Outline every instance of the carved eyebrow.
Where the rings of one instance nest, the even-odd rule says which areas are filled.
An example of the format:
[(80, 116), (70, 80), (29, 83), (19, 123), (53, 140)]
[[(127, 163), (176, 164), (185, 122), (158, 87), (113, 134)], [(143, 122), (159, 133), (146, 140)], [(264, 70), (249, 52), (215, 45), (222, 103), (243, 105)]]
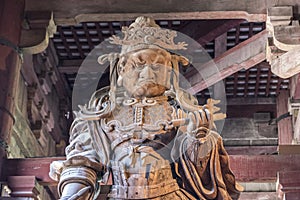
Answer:
[(159, 55), (158, 56), (157, 55), (153, 61), (155, 63), (161, 63), (166, 61), (163, 56)]
[(136, 64), (145, 64), (146, 62), (146, 60), (142, 58), (142, 55), (140, 55), (138, 56), (133, 59)]

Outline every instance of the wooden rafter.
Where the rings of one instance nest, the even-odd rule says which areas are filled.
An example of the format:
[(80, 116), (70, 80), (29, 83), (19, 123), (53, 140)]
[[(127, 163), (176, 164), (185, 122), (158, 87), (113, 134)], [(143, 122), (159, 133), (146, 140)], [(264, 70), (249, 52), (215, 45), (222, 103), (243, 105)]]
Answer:
[(186, 75), (186, 79), (187, 78), (191, 84), (191, 88), (188, 89), (188, 91), (194, 94), (204, 89), (225, 78), (229, 76), (242, 69), (248, 69), (265, 60), (265, 52), (267, 33), (266, 31), (263, 31), (234, 47), (227, 51), (222, 55), (203, 65), (198, 68), (201, 74), (197, 73), (194, 71)]
[(209, 21), (209, 20), (194, 21), (190, 21), (185, 25), (180, 28), (179, 31), (191, 37), (195, 40), (199, 42), (199, 44), (204, 45), (213, 40), (217, 37), (224, 33), (225, 33), (232, 28), (244, 21), (245, 20), (238, 19), (235, 19), (231, 20), (213, 20)]
[(259, 80), (260, 78), (260, 74), (261, 68), (257, 68), (256, 80), (255, 89), (255, 97), (259, 96), (258, 95), (260, 82)]

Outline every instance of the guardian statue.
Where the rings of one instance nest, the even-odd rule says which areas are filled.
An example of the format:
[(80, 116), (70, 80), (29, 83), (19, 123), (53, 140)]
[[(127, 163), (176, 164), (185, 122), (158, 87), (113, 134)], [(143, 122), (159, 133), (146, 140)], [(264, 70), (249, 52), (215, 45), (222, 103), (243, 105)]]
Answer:
[(187, 48), (187, 44), (183, 42), (174, 43), (177, 32), (160, 28), (153, 19), (146, 17), (139, 17), (128, 27), (122, 27), (123, 37), (112, 36), (110, 43), (121, 46), (121, 53), (114, 52), (98, 57), (98, 63), (110, 62), (110, 86), (100, 89), (93, 94), (87, 105), (81, 107), (70, 129), (70, 143), (66, 149), (66, 160), (52, 162), (50, 176), (59, 181), (58, 189), (62, 200), (84, 199), (85, 200), (96, 199), (100, 189), (99, 182), (106, 182), (108, 177), (112, 176), (112, 186), (108, 195), (108, 199), (133, 199), (170, 200), (217, 199), (221, 200), (238, 199), (241, 189), (229, 167), (229, 161), (220, 136), (215, 130), (213, 121), (222, 118), (222, 113), (217, 113), (216, 100), (209, 99), (205, 105), (200, 106), (194, 97), (179, 87), (179, 67), (188, 65), (189, 61), (185, 57), (171, 52)]

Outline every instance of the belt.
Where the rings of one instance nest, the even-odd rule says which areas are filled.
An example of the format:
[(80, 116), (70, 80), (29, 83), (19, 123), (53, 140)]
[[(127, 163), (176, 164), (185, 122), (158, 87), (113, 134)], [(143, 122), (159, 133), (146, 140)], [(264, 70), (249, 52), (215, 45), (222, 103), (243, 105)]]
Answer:
[(108, 197), (116, 199), (148, 199), (157, 197), (165, 195), (176, 191), (180, 189), (175, 179), (172, 180), (167, 182), (163, 182), (159, 184), (154, 185), (142, 186), (129, 186), (113, 185), (111, 191), (108, 195)]

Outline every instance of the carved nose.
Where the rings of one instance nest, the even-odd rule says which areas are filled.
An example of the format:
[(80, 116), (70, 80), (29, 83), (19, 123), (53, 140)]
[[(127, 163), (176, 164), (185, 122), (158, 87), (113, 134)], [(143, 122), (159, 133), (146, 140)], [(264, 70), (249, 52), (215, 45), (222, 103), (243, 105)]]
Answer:
[(148, 66), (146, 66), (141, 70), (140, 74), (140, 78), (146, 80), (153, 80), (155, 76), (155, 75), (152, 68), (151, 67), (147, 65)]

